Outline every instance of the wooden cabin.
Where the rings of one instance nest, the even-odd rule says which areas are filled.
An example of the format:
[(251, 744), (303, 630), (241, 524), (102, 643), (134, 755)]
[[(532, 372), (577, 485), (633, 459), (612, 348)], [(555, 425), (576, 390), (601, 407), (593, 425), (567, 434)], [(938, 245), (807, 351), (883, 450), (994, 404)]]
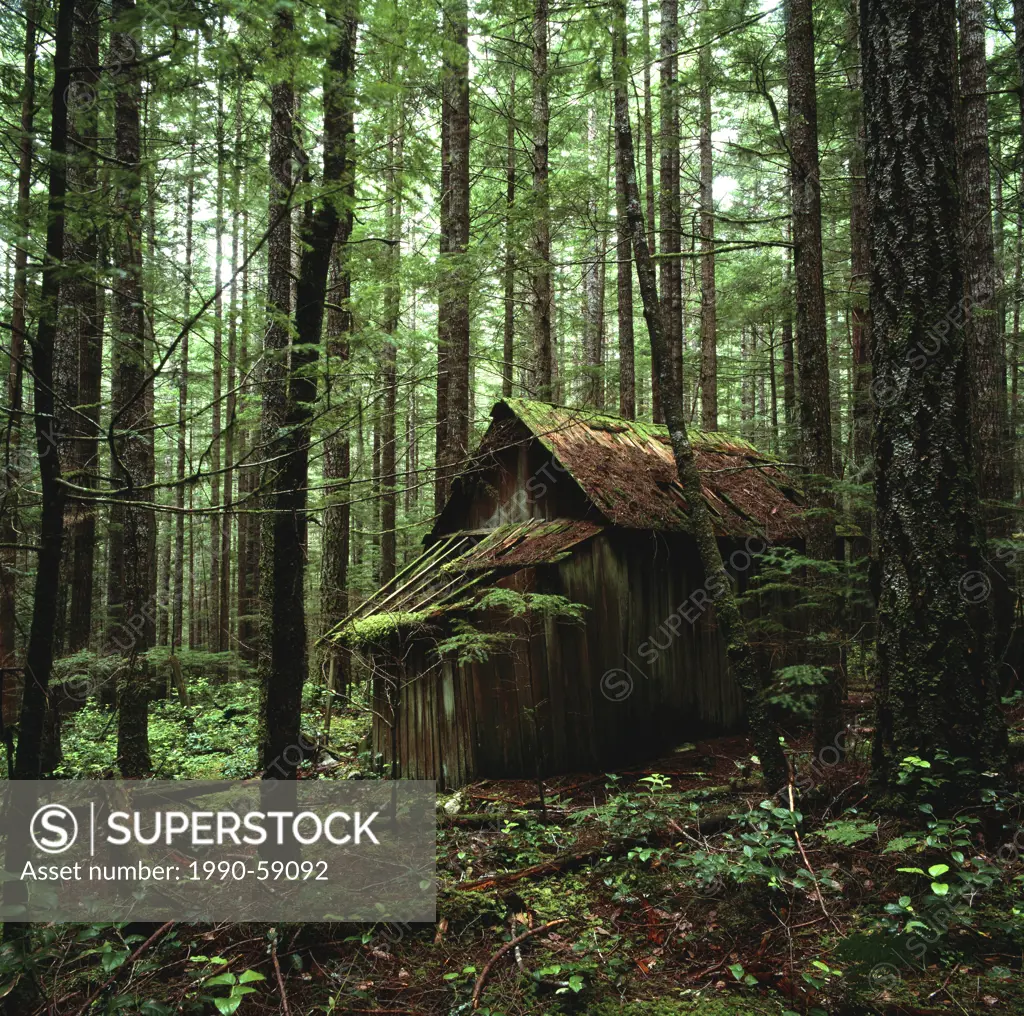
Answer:
[[(448, 789), (482, 778), (541, 777), (576, 771), (599, 771), (664, 752), (691, 738), (740, 731), (744, 722), (741, 696), (726, 666), (712, 601), (694, 543), (665, 428), (520, 399), (507, 399), (494, 406), (491, 424), (469, 468), (456, 478), (423, 554), (326, 636), (340, 648), (357, 651), (373, 675), (373, 747), (386, 775), (435, 780)], [(743, 588), (765, 543), (798, 543), (802, 527), (800, 496), (778, 465), (748, 443), (717, 433), (693, 433), (692, 439), (728, 569)]]

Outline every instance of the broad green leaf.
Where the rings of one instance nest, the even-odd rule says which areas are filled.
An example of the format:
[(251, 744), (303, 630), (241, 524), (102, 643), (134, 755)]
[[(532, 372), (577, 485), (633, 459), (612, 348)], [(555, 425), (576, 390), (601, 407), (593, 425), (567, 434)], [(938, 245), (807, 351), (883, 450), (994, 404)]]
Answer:
[(101, 961), (102, 968), (105, 972), (110, 973), (119, 968), (126, 960), (129, 954), (127, 950), (116, 950), (102, 954)]

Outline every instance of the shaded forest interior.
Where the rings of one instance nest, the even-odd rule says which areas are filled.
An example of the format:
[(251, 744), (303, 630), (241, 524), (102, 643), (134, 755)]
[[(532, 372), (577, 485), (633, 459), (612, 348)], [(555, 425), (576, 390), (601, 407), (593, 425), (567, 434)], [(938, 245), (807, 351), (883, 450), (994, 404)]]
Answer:
[[(0, 1002), (8, 1014), (345, 1013), (885, 1014), (1024, 1013), (1022, 576), (1024, 472), (1019, 414), (1024, 246), (1024, 0), (608, 0), (602, 3), (229, 0), (17, 0), (0, 9), (2, 486), (0, 504), (0, 774), (6, 779), (380, 779), (389, 776), (367, 642), (338, 636), (375, 601), (387, 607), (454, 529), (452, 507), (483, 467), (474, 450), (499, 457), (502, 413), (534, 414), (518, 442), (557, 461), (569, 428), (617, 459), (586, 478), (570, 462), (556, 532), (661, 531), (664, 520), (635, 522), (623, 506), (641, 490), (675, 507), (689, 584), (746, 724), (602, 774), (536, 766), (535, 778), (468, 780), (438, 805), (438, 921), (432, 925), (24, 925), (8, 910), (0, 954)], [(509, 649), (500, 628), (557, 633), (596, 614), (591, 605), (514, 586), (460, 597), (454, 627), (417, 657), (424, 672), (487, 663)], [(459, 553), (491, 551), (502, 519), (522, 526), (547, 511), (537, 475), (523, 474), (522, 518), (498, 499)], [(615, 666), (592, 673), (566, 653), (561, 683), (609, 711), (633, 693)], [(682, 606), (650, 618), (647, 645), (697, 631)], [(748, 572), (725, 537), (759, 539)], [(527, 561), (538, 568), (563, 562), (569, 542)], [(772, 495), (750, 501), (749, 469)]]

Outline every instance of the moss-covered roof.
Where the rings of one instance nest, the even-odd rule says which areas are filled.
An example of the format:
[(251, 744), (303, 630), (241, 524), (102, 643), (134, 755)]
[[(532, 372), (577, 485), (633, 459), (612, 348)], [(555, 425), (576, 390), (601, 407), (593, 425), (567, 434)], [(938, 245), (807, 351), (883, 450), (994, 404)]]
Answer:
[(488, 591), (501, 576), (525, 567), (534, 567), (559, 561), (581, 543), (602, 531), (602, 527), (585, 521), (567, 519), (533, 520), (501, 526), (483, 533), (459, 533), (443, 538), (368, 599), (322, 638), (327, 641), (353, 648), (385, 644), (394, 634), (427, 626), (444, 615), (469, 606)]
[[(572, 409), (524, 399), (510, 398), (498, 403), (491, 412), (497, 428), (514, 416), (561, 463), (608, 522), (629, 529), (688, 530), (688, 507), (679, 485), (667, 428), (581, 409)], [(690, 438), (704, 483), (704, 493), (712, 509), (719, 535), (740, 536), (758, 532), (775, 541), (799, 537), (803, 530), (801, 497), (774, 457), (760, 452), (751, 442), (718, 432), (690, 431)]]
[[(670, 448), (669, 434), (665, 426), (648, 422), (633, 420), (591, 410), (569, 408), (521, 398), (507, 398), (496, 404), (494, 416), (499, 414), (502, 406), (507, 407), (538, 435), (550, 435), (576, 425), (586, 426), (591, 431), (612, 434), (628, 435), (628, 439), (642, 443), (653, 441)], [(695, 450), (711, 450), (734, 454), (751, 454), (764, 461), (773, 461), (772, 457), (761, 452), (750, 441), (718, 431), (703, 431), (690, 428), (687, 434)]]

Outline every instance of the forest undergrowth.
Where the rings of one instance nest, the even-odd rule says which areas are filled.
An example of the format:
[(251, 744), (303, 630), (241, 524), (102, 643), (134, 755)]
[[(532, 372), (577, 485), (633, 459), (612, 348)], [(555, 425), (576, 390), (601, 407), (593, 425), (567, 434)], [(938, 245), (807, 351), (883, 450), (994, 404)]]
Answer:
[[(747, 739), (733, 736), (684, 745), (651, 764), (542, 781), (485, 781), (441, 797), (438, 809), (438, 921), (430, 925), (40, 925), (28, 965), (8, 950), (0, 955), (0, 993), (20, 977), (36, 978), (39, 1014), (173, 1013), (400, 1014), (592, 1014), (596, 1016), (663, 1016), (694, 1011), (710, 1014), (863, 1014), (1013, 1013), (1024, 1011), (1024, 916), (1020, 768), (1009, 782), (983, 776), (976, 806), (945, 814), (940, 805), (944, 783), (964, 777), (962, 759), (904, 759), (901, 780), (920, 803), (913, 820), (875, 812), (870, 785), (870, 701), (855, 697), (847, 717), (846, 754), (810, 751), (809, 737), (797, 734), (785, 744), (792, 771), (789, 787), (766, 801)], [(150, 741), (163, 778), (246, 778), (256, 772), (250, 731), (255, 713), (251, 683), (215, 679), (192, 681), (188, 708), (171, 699), (153, 705)], [(335, 713), (330, 748), (309, 755), (301, 778), (377, 778), (365, 741), (367, 709), (355, 702)], [(62, 777), (108, 778), (112, 712), (94, 701), (64, 721)], [(1018, 743), (1024, 711), (1016, 700), (1005, 701)], [(305, 714), (312, 730), (320, 706), (312, 689)]]

